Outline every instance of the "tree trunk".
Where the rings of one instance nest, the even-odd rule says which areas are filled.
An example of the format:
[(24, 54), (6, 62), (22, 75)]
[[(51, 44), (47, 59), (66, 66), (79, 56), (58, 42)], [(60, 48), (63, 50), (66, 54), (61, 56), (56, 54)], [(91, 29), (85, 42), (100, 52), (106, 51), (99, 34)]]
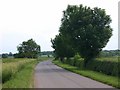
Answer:
[(64, 58), (62, 57), (60, 57), (61, 62), (63, 62)]
[(87, 68), (87, 65), (89, 61), (89, 59), (85, 59), (84, 62), (84, 68)]
[(86, 58), (84, 61), (84, 67), (87, 68), (87, 65), (93, 62), (94, 60), (94, 58), (90, 59), (92, 58)]

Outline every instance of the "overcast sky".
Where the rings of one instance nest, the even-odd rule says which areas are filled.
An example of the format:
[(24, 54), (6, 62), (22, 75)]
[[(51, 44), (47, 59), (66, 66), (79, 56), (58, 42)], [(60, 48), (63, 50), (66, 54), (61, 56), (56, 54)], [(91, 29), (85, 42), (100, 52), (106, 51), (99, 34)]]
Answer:
[(118, 47), (118, 1), (120, 0), (0, 0), (0, 53), (4, 53), (11, 52), (16, 53), (17, 51), (16, 47), (22, 42), (32, 38), (41, 46), (41, 50), (44, 51), (46, 51), (53, 50), (51, 46), (51, 41), (50, 43), (51, 38), (54, 38), (57, 33), (58, 35), (58, 31), (61, 23), (61, 19), (63, 14), (62, 11), (66, 9), (68, 4), (71, 5), (76, 5), (83, 4), (83, 6), (90, 6), (91, 8), (96, 7), (98, 7), (106, 10), (106, 13), (111, 16), (112, 20), (111, 26), (113, 29), (113, 35), (110, 40), (106, 47), (104, 49), (110, 50), (117, 49)]

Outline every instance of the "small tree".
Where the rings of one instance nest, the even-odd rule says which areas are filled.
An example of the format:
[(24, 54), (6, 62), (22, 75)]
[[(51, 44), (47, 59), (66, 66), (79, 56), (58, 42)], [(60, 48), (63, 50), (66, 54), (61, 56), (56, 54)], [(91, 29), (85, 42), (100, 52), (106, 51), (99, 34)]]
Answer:
[(8, 54), (7, 53), (3, 53), (2, 56), (2, 58), (8, 58)]
[(68, 45), (66, 40), (62, 35), (58, 34), (60, 35), (56, 35), (55, 39), (51, 40), (52, 44), (52, 47), (56, 50), (54, 52), (57, 58), (58, 56), (62, 62), (65, 56), (66, 57), (68, 58), (74, 56), (74, 50), (72, 50), (71, 46), (69, 44)]
[(8, 56), (13, 56), (12, 52), (9, 52)]
[(92, 9), (89, 7), (83, 7), (81, 4), (80, 6), (72, 5), (74, 6), (68, 5), (67, 9), (63, 12), (64, 14), (62, 19), (62, 23), (60, 29), (60, 33), (65, 37), (69, 36), (69, 38), (72, 43), (71, 43), (75, 51), (79, 52), (79, 53), (85, 60), (85, 68), (87, 64), (87, 63), (97, 56), (102, 49), (102, 48), (106, 46), (107, 43), (112, 35), (112, 30), (110, 26), (111, 19), (109, 15), (106, 15), (106, 13), (104, 9), (98, 8), (97, 7)]
[(36, 58), (38, 54), (39, 54), (41, 50), (40, 51), (40, 46), (36, 44), (36, 42), (32, 40), (34, 39), (29, 39), (28, 41), (23, 41), (22, 44), (20, 44), (17, 48), (19, 53), (14, 56), (17, 56), (22, 58), (26, 57), (27, 58)]

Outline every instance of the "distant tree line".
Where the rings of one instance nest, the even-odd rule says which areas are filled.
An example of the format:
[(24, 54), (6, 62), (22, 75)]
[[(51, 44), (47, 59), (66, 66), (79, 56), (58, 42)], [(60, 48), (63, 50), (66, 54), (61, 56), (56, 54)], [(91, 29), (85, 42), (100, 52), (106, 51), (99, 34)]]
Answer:
[(40, 55), (42, 56), (43, 55), (47, 55), (49, 58), (51, 54), (53, 57), (54, 55), (53, 51), (42, 51)]
[[(120, 56), (120, 50), (104, 50), (100, 52), (99, 57), (107, 57)], [(17, 54), (14, 54), (11, 52), (7, 53), (4, 53), (0, 55), (2, 58), (15, 58), (13, 57)], [(39, 56), (44, 55), (48, 55), (46, 56), (50, 55), (55, 56), (53, 51), (44, 51), (42, 52), (41, 52)]]
[(120, 50), (105, 50), (101, 51), (99, 56), (102, 57), (111, 57), (116, 56), (120, 56)]
[(53, 51), (42, 51), (41, 53), (40, 45), (36, 45), (38, 44), (32, 39), (30, 39), (26, 41), (23, 41), (21, 45), (20, 43), (17, 47), (18, 53), (12, 54), (12, 53), (11, 51), (8, 55), (8, 53), (4, 53), (0, 55), (2, 58), (36, 58), (40, 56), (45, 55), (49, 57), (54, 56), (54, 55)]
[(9, 58), (7, 57), (12, 58), (14, 57), (14, 54), (11, 53), (13, 52), (8, 52), (10, 53), (4, 53), (1, 55), (3, 59), (4, 58)]
[(54, 52), (56, 56), (56, 58), (60, 58), (61, 61), (63, 61), (65, 57), (69, 58), (74, 56), (77, 52), (83, 59), (84, 57), (84, 65), (86, 68), (87, 63), (97, 57), (100, 53), (104, 47), (105, 47), (109, 40), (112, 35), (112, 28), (110, 27), (111, 19), (109, 15), (106, 15), (106, 13), (104, 9), (98, 8), (96, 7), (92, 9), (89, 7), (85, 6), (85, 7), (82, 5), (78, 6), (74, 5), (68, 5), (67, 9), (64, 11), (63, 12), (63, 17), (61, 20), (61, 25), (59, 29), (59, 33), (55, 38), (51, 40), (52, 44), (53, 49), (54, 47)]

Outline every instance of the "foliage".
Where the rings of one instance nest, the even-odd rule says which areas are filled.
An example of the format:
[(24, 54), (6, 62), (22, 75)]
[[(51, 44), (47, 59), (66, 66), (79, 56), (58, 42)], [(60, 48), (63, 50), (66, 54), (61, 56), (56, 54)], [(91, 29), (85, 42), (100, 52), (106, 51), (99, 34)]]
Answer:
[(120, 56), (120, 50), (104, 50), (100, 53), (99, 57), (111, 57), (116, 56)]
[(40, 52), (40, 46), (36, 44), (36, 42), (32, 40), (34, 39), (29, 39), (28, 41), (23, 41), (22, 44), (20, 44), (17, 48), (19, 53), (18, 54), (14, 54), (14, 57), (25, 58), (36, 58), (37, 56)]
[(52, 44), (52, 47), (56, 50), (53, 52), (57, 55), (55, 56), (58, 57), (62, 60), (65, 58), (63, 57), (67, 57), (68, 58), (74, 56), (74, 51), (71, 46), (71, 45), (68, 44), (67, 39), (66, 39), (61, 35), (56, 35), (55, 39), (51, 40)]
[(120, 85), (118, 79), (120, 79), (120, 78), (113, 76), (108, 75), (98, 72), (90, 70), (85, 69), (81, 69), (77, 67), (69, 65), (70, 64), (64, 64), (57, 60), (52, 62), (59, 66), (63, 68), (73, 72), (81, 75), (84, 76), (91, 78), (91, 79), (99, 81), (112, 86), (118, 88), (120, 88)]
[(91, 70), (97, 71), (108, 75), (117, 76), (117, 78), (119, 74), (120, 76), (120, 68), (118, 67), (120, 64), (120, 62), (109, 61), (99, 60), (94, 60), (93, 62), (89, 62), (89, 65), (87, 65), (87, 68)]
[[(59, 31), (60, 32), (59, 35), (58, 34), (52, 42), (53, 46), (53, 47), (58, 55), (63, 57), (63, 55), (68, 56), (69, 55), (65, 55), (65, 51), (66, 51), (70, 52), (75, 51), (75, 53), (79, 53), (85, 60), (85, 68), (88, 62), (89, 61), (96, 57), (102, 49), (102, 48), (106, 46), (106, 45), (109, 40), (109, 39), (112, 35), (112, 30), (110, 26), (111, 20), (110, 16), (108, 15), (106, 15), (106, 13), (104, 9), (98, 8), (96, 7), (92, 9), (89, 7), (84, 6), (80, 5), (81, 6), (72, 5), (68, 5), (67, 9), (64, 11), (63, 12), (62, 24), (61, 25)], [(66, 50), (66, 46), (67, 48), (69, 45), (72, 50), (68, 49), (71, 51)], [(61, 52), (63, 53), (58, 54), (57, 52)], [(64, 51), (59, 51), (59, 50), (63, 50)], [(63, 54), (61, 55), (59, 54)], [(66, 39), (63, 39), (64, 38)], [(68, 41), (65, 41), (66, 40)], [(60, 44), (57, 44), (58, 43)]]
[(6, 53), (2, 54), (2, 58), (8, 58), (8, 54), (7, 53), (5, 54)]
[(106, 15), (105, 11), (104, 9), (96, 8), (92, 9), (89, 7), (83, 7), (82, 5), (78, 6), (70, 6), (70, 4), (65, 12), (64, 10), (64, 15), (62, 21), (62, 25), (60, 31), (63, 35), (67, 35), (71, 36), (71, 40), (73, 43), (74, 48), (78, 51), (83, 58), (85, 58), (85, 60), (90, 60), (92, 58), (96, 57), (102, 49), (106, 45), (109, 40), (109, 39), (112, 35), (112, 30), (109, 25), (111, 21), (110, 16)]
[(8, 56), (13, 56), (12, 52), (9, 52)]
[[(5, 61), (7, 62), (2, 62), (4, 63), (2, 65), (2, 83), (6, 82), (7, 81), (16, 73), (22, 69), (23, 69), (26, 64), (32, 61), (34, 61), (34, 59), (25, 59), (21, 60), (15, 59), (9, 60), (10, 59), (5, 59), (6, 60), (10, 61), (9, 62)], [(3, 61), (5, 60), (3, 59)]]
[(9, 52), (9, 55), (8, 53), (4, 53), (2, 54), (2, 58), (12, 58), (13, 56), (12, 52)]
[(53, 51), (43, 51), (42, 50), (41, 55), (53, 55), (54, 54)]
[[(96, 58), (98, 59), (91, 61), (93, 62), (89, 62), (86, 68), (87, 69), (99, 72), (109, 75), (120, 77), (119, 74), (120, 76), (120, 69), (119, 65), (120, 67), (120, 62), (119, 62), (117, 57), (112, 57), (110, 58)], [(74, 66), (75, 66), (81, 69), (85, 69), (84, 66), (84, 59), (83, 58), (79, 58), (78, 54), (77, 56), (76, 54), (74, 58), (69, 58), (69, 60), (66, 60), (64, 63)]]
[(3, 89), (6, 88), (29, 88), (33, 87), (33, 81), (32, 83), (33, 79), (33, 75), (34, 69), (37, 63), (37, 61), (35, 60), (30, 62), (24, 66), (24, 69), (23, 69), (18, 72), (16, 72), (16, 74), (11, 77), (11, 79), (3, 84)]

